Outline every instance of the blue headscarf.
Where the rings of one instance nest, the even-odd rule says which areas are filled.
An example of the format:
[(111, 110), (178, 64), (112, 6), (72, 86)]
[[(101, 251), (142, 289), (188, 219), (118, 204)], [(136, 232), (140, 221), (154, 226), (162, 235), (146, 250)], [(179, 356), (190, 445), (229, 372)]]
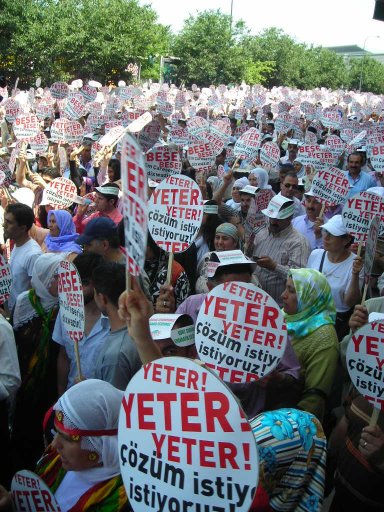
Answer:
[(52, 215), (53, 215), (60, 230), (59, 236), (53, 238), (50, 234), (45, 237), (45, 242), (48, 252), (53, 252), (57, 253), (62, 252), (76, 253), (78, 254), (82, 253), (82, 248), (74, 241), (80, 236), (76, 233), (76, 229), (70, 213), (64, 210), (52, 210), (48, 212), (48, 225)]

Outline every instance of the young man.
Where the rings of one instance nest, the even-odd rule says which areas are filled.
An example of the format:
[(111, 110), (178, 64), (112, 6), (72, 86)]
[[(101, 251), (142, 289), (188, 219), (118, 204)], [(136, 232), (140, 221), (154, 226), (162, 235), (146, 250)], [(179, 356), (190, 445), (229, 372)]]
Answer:
[(126, 389), (127, 385), (133, 376), (141, 367), (141, 361), (135, 345), (133, 341), (128, 334), (125, 321), (120, 318), (118, 314), (118, 300), (120, 296), (126, 288), (125, 267), (117, 263), (109, 262), (103, 262), (92, 272), (92, 279), (94, 286), (94, 292), (95, 302), (101, 313), (109, 319), (110, 327), (110, 331), (108, 337), (100, 348), (95, 365), (95, 369), (94, 378), (100, 379), (108, 382), (117, 388), (122, 390)]
[(8, 205), (6, 209), (4, 217), (4, 237), (14, 241), (14, 247), (11, 253), (10, 260), (10, 265), (12, 281), (8, 303), (9, 311), (12, 311), (18, 295), (30, 288), (30, 282), (35, 261), (42, 253), (41, 249), (37, 242), (30, 238), (28, 233), (34, 222), (34, 215), (32, 209), (28, 206), (20, 203)]

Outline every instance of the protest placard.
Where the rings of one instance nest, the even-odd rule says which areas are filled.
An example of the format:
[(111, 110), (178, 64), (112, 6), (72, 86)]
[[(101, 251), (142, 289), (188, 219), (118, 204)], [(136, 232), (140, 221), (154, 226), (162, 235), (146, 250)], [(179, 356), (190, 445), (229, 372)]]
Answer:
[(64, 82), (56, 82), (51, 85), (50, 90), (51, 96), (55, 99), (59, 100), (62, 99), (67, 98), (67, 97), (69, 93), (69, 85)]
[(93, 102), (96, 98), (97, 94), (97, 90), (96, 88), (89, 85), (90, 84), (85, 84), (80, 90), (80, 92), (84, 98), (85, 101), (89, 102)]
[(146, 152), (153, 147), (158, 140), (160, 135), (161, 128), (159, 123), (157, 120), (153, 120), (147, 124), (138, 135), (138, 139), (141, 146), (144, 152)]
[(66, 105), (64, 110), (64, 114), (68, 119), (76, 120), (86, 115), (87, 111), (82, 95), (74, 95), (69, 97)]
[(203, 203), (200, 189), (195, 181), (187, 177), (171, 176), (161, 182), (153, 192), (148, 204), (149, 208), (148, 215), (148, 227), (154, 241), (167, 252), (176, 253), (185, 251), (193, 242), (196, 237), (201, 225), (203, 213)]
[(0, 158), (0, 187), (8, 187), (10, 184), (12, 180), (12, 173), (7, 162)]
[(0, 304), (4, 304), (8, 300), (10, 293), (10, 289), (12, 281), (10, 268), (8, 263), (2, 254), (0, 256)]
[(340, 127), (341, 123), (342, 117), (339, 111), (337, 110), (330, 110), (324, 109), (321, 115), (320, 119), (323, 125), (328, 128), (332, 128), (337, 129)]
[(250, 128), (242, 135), (238, 138), (235, 144), (234, 149), (234, 154), (237, 158), (251, 160), (255, 159), (257, 156), (259, 147), (260, 147), (262, 134), (255, 128)]
[(153, 180), (159, 182), (171, 175), (178, 174), (181, 172), (182, 164), (179, 151), (167, 145), (168, 146), (155, 146), (145, 154), (146, 165), (148, 178)]
[(326, 138), (325, 143), (326, 148), (328, 149), (338, 156), (342, 154), (345, 149), (346, 145), (341, 139), (341, 138), (336, 135), (331, 135)]
[(335, 167), (329, 167), (326, 171), (321, 170), (316, 173), (312, 181), (311, 190), (314, 196), (323, 204), (327, 206), (344, 204), (349, 191), (349, 182), (344, 172)]
[(215, 370), (223, 380), (231, 382), (248, 382), (262, 378), (273, 370), (277, 365), (285, 351), (287, 332), (283, 315), (278, 305), (268, 294), (251, 283), (228, 282), (215, 287), (206, 297), (200, 309), (196, 323), (196, 346), (200, 359), (209, 367)]
[(71, 145), (79, 144), (82, 140), (84, 136), (84, 129), (80, 122), (75, 120), (68, 120), (63, 126), (63, 131), (64, 137), (67, 143)]
[(173, 106), (172, 104), (168, 102), (164, 102), (164, 103), (158, 105), (158, 112), (162, 114), (165, 117), (163, 118), (167, 118), (172, 114), (173, 110)]
[(60, 512), (60, 508), (53, 494), (43, 480), (39, 476), (32, 472), (27, 470), (17, 471), (12, 480), (11, 487), (11, 493), (14, 506), (16, 511), (33, 512)]
[(370, 148), (369, 156), (371, 164), (375, 171), (379, 172), (383, 172), (384, 170), (384, 142), (379, 142), (381, 143), (377, 143)]
[(13, 126), (13, 130), (15, 135), (17, 139), (22, 139), (24, 140), (33, 138), (40, 133), (40, 127), (39, 122), (37, 118), (34, 114), (19, 114), (15, 119)]
[[(180, 314), (155, 314), (150, 317), (149, 323), (152, 340), (160, 340), (171, 339), (178, 346), (184, 347), (193, 345), (194, 343), (195, 329), (192, 318), (188, 315)], [(183, 317), (189, 319), (191, 325), (188, 325), (184, 327), (174, 328), (177, 321)]]
[(379, 322), (375, 321), (367, 324), (360, 328), (352, 335), (347, 348), (346, 357), (347, 367), (351, 380), (358, 391), (370, 402), (378, 409), (384, 410), (384, 322)]
[(276, 143), (272, 142), (267, 142), (261, 147), (260, 154), (260, 158), (262, 165), (269, 169), (274, 169), (278, 163), (280, 158), (280, 148)]
[(364, 286), (363, 295), (361, 303), (364, 303), (372, 271), (376, 251), (376, 247), (379, 234), (380, 224), (380, 216), (375, 215), (370, 222), (369, 227), (365, 250), (364, 261)]
[(51, 181), (45, 189), (46, 197), (49, 204), (54, 207), (58, 207), (61, 209), (67, 208), (72, 205), (77, 197), (77, 189), (75, 184), (70, 180), (66, 178), (62, 177), (58, 177)]
[(187, 154), (188, 156), (188, 160), (193, 168), (197, 170), (202, 172), (207, 173), (211, 170), (213, 165), (214, 165), (217, 154), (215, 150), (212, 147), (210, 143), (206, 142), (202, 142), (198, 143), (194, 143), (189, 145)]
[(126, 134), (123, 140), (121, 158), (121, 172), (123, 196), (123, 209), (125, 242), (127, 265), (127, 272), (132, 275), (137, 276), (144, 270), (145, 256), (147, 241), (147, 179), (145, 163), (141, 148), (131, 135)]
[(298, 153), (297, 157), (304, 166), (309, 165), (313, 167), (317, 170), (326, 170), (328, 166), (333, 166), (336, 162), (338, 158), (335, 154), (330, 151), (326, 146), (322, 147), (316, 144), (299, 144), (298, 149)]
[(29, 140), (30, 148), (38, 154), (41, 154), (47, 152), (49, 144), (48, 138), (46, 136), (44, 132), (40, 132), (39, 134)]
[(187, 129), (179, 126), (174, 126), (170, 128), (169, 139), (173, 144), (175, 144), (180, 147), (183, 147), (189, 144), (189, 133)]
[(194, 137), (199, 140), (205, 140), (205, 136), (209, 129), (209, 124), (207, 120), (199, 116), (195, 116), (187, 120), (187, 129), (190, 134)]
[(124, 394), (119, 420), (118, 439), (121, 473), (130, 504), (135, 512), (143, 512), (200, 510), (205, 512), (230, 511), (248, 512), (257, 487), (259, 464), (255, 438), (235, 396), (212, 372), (187, 358), (167, 357), (145, 365), (131, 380)]
[(63, 118), (58, 118), (52, 123), (50, 132), (52, 141), (53, 141), (59, 144), (64, 144), (68, 141), (66, 139), (65, 126), (70, 122), (69, 119)]
[(5, 110), (5, 117), (7, 121), (13, 123), (18, 115), (22, 112), (22, 110), (20, 104), (15, 100), (10, 98), (3, 103), (3, 106)]
[(355, 241), (364, 242), (367, 240), (370, 221), (377, 214), (380, 218), (379, 236), (383, 236), (384, 232), (384, 200), (382, 197), (375, 194), (364, 191), (348, 199), (344, 205), (342, 212), (343, 222), (349, 234), (355, 237)]

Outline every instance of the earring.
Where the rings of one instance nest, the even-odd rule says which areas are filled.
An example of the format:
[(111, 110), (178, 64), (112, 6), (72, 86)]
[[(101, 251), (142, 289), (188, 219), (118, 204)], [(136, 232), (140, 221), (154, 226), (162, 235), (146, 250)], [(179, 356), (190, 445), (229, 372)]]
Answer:
[(96, 461), (98, 458), (98, 454), (95, 452), (90, 452), (88, 456), (88, 460), (92, 462)]

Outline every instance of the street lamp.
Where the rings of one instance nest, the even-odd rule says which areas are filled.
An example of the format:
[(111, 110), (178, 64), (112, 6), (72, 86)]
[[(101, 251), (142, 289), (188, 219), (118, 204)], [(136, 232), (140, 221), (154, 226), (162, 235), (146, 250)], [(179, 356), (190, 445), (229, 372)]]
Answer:
[(367, 36), (364, 41), (363, 50), (363, 55), (361, 61), (360, 77), (359, 82), (359, 92), (361, 92), (363, 75), (363, 71), (365, 55), (365, 49), (367, 40), (371, 38), (380, 38), (379, 34), (375, 36)]

